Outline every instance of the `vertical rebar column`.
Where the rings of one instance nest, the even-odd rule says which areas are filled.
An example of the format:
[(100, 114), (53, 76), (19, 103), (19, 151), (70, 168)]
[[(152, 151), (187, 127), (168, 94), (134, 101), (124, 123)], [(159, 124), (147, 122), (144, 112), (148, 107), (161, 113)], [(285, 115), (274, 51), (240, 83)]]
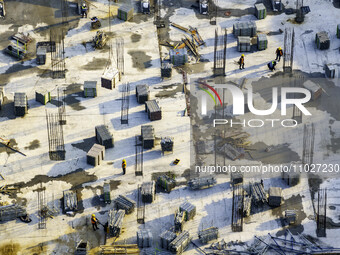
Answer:
[(46, 216), (47, 210), (46, 212), (47, 207), (46, 200), (46, 196), (45, 192), (46, 188), (44, 187), (43, 189), (41, 182), (40, 184), (40, 188), (37, 189), (38, 201), (38, 211), (39, 219), (38, 228), (41, 229), (46, 229)]
[(48, 133), (49, 147), (49, 156), (51, 160), (65, 160), (65, 154), (66, 154), (65, 150), (63, 134), (63, 130), (59, 120), (59, 114), (49, 114), (46, 110), (47, 129)]
[(213, 71), (215, 76), (225, 76), (226, 58), (227, 35), (227, 31), (225, 28), (223, 32), (222, 31), (222, 36), (219, 36), (218, 33), (217, 28), (215, 31), (215, 38), (214, 57), (214, 64)]
[(317, 214), (316, 218), (317, 222), (317, 228), (316, 233), (318, 237), (326, 237), (326, 221), (327, 217), (326, 213), (327, 205), (327, 190), (325, 189), (319, 189), (318, 191), (317, 210)]
[(117, 64), (117, 68), (119, 72), (119, 79), (121, 82), (121, 76), (124, 75), (124, 42), (123, 38), (119, 37), (116, 40), (116, 46)]
[(50, 31), (50, 42), (54, 41), (55, 43), (55, 51), (51, 50), (51, 58), (52, 78), (55, 79), (61, 79), (65, 78), (65, 62), (64, 41), (64, 34), (63, 30), (57, 30), (55, 29)]
[(58, 107), (59, 121), (61, 125), (65, 125), (66, 123), (66, 105), (65, 99), (66, 89), (63, 87), (58, 87), (57, 91), (58, 99)]
[(141, 136), (135, 136), (135, 150), (136, 154), (135, 163), (135, 176), (143, 176), (143, 144), (141, 141)]
[(314, 145), (315, 133), (314, 125), (313, 123), (311, 124), (305, 124), (304, 127), (303, 144), (302, 163), (303, 165), (307, 165), (310, 166), (313, 162), (314, 149)]
[(244, 194), (243, 185), (241, 184), (235, 184), (237, 185), (233, 185), (232, 190), (233, 188), (232, 208), (232, 222), (231, 227), (233, 232), (239, 232), (243, 231), (243, 204)]
[(122, 87), (123, 87), (122, 94), (121, 114), (121, 124), (128, 124), (128, 118), (129, 106), (130, 88), (129, 83), (125, 83)]
[(294, 43), (295, 33), (293, 28), (286, 28), (285, 30), (284, 39), (284, 43), (283, 62), (283, 71), (286, 73), (291, 73), (293, 69), (293, 63), (294, 47)]

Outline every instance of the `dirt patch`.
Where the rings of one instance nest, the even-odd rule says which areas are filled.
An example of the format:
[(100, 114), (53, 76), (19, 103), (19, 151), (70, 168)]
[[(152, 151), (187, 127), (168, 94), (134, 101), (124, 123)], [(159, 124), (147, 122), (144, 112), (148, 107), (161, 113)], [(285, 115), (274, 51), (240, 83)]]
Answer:
[(28, 148), (28, 150), (32, 150), (36, 149), (40, 147), (40, 141), (36, 139), (32, 141), (31, 141), (27, 147), (25, 147), (26, 151)]
[(131, 35), (131, 41), (134, 42), (139, 42), (141, 39), (141, 35), (135, 33)]
[(19, 251), (20, 247), (20, 245), (16, 243), (6, 243), (8, 244), (4, 244), (0, 246), (0, 254), (7, 255), (17, 255)]
[(142, 51), (132, 50), (131, 50), (127, 52), (132, 58), (133, 67), (139, 69), (137, 70), (142, 71), (152, 66), (151, 63), (151, 57), (145, 54), (146, 53)]
[(74, 171), (64, 175), (59, 175), (55, 177), (50, 177), (46, 175), (36, 175), (34, 178), (27, 182), (22, 182), (14, 184), (14, 186), (20, 189), (23, 188), (31, 187), (37, 184), (42, 183), (47, 183), (51, 181), (61, 181), (66, 182), (71, 184), (73, 190), (76, 189), (81, 188), (82, 184), (96, 181), (98, 178), (97, 176), (89, 174), (81, 168), (79, 168)]
[(83, 96), (83, 92), (81, 88), (81, 84), (71, 84), (67, 87), (66, 92), (66, 96), (64, 100), (67, 105), (68, 105), (74, 110), (78, 111), (86, 109), (86, 107), (82, 106), (79, 99), (77, 99), (77, 97), (81, 97)]
[(106, 58), (93, 58), (93, 60), (82, 66), (80, 67), (84, 70), (99, 70), (104, 69), (105, 65), (106, 66), (108, 59)]
[[(4, 145), (5, 144), (0, 143), (0, 153), (5, 152), (9, 155), (12, 154), (16, 153), (16, 152), (10, 149)], [(18, 150), (20, 149), (16, 146), (18, 145), (15, 139), (10, 139), (10, 141), (9, 146), (14, 149), (17, 150)], [(2, 140), (1, 142), (3, 142)]]

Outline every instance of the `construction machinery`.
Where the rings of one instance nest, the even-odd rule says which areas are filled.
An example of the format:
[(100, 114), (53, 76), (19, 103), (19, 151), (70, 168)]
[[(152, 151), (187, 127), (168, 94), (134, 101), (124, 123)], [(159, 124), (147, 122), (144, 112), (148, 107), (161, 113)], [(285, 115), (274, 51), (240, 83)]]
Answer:
[(0, 0), (0, 18), (5, 18), (5, 13), (6, 15), (5, 9), (4, 0)]
[(98, 48), (101, 49), (105, 46), (108, 39), (107, 35), (102, 31), (100, 30), (98, 31), (97, 31), (96, 35), (93, 40), (94, 48)]

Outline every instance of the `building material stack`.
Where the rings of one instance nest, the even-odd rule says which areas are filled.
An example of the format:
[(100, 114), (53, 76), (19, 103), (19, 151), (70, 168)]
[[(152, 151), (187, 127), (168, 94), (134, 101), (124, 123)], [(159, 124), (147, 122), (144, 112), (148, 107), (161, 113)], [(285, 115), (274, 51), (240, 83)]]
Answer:
[(0, 110), (1, 110), (4, 103), (4, 96), (5, 98), (4, 88), (2, 87), (0, 87)]
[(13, 44), (8, 46), (4, 49), (4, 52), (20, 60), (24, 59), (26, 56), (26, 52), (27, 54), (26, 50)]
[(36, 44), (36, 48), (38, 52), (38, 48), (44, 48), (46, 49), (46, 53), (55, 52), (56, 50), (56, 45), (55, 41), (42, 41), (44, 42), (39, 42)]
[(202, 189), (208, 188), (215, 185), (217, 182), (216, 183), (216, 178), (213, 176), (203, 176), (201, 177), (195, 178), (189, 181), (188, 181), (187, 185), (188, 183), (189, 188), (193, 190)]
[(118, 9), (118, 13), (117, 17), (122, 20), (127, 21), (128, 21), (133, 18), (134, 10), (135, 9), (131, 6), (127, 5), (123, 5)]
[(171, 176), (166, 175), (162, 175), (157, 178), (157, 185), (162, 188), (167, 192), (171, 192), (172, 189), (176, 187), (176, 183), (175, 179), (170, 177)]
[(173, 232), (169, 231), (165, 230), (167, 231), (162, 232), (160, 236), (161, 248), (169, 250), (170, 248), (170, 243), (176, 238), (176, 234)]
[(246, 21), (244, 22), (238, 22), (234, 24), (233, 25), (233, 32), (234, 36), (238, 37), (239, 36), (243, 36), (252, 37), (256, 36), (257, 32), (257, 30), (256, 23), (252, 21)]
[(202, 244), (206, 244), (210, 241), (213, 240), (218, 239), (219, 235), (218, 232), (218, 228), (216, 227), (209, 227), (211, 228), (204, 229), (199, 231), (198, 235), (199, 239)]
[(185, 231), (180, 234), (170, 243), (169, 248), (170, 251), (175, 253), (177, 254), (181, 254), (186, 250), (189, 245), (191, 241), (191, 239), (188, 231)]
[(0, 206), (0, 222), (13, 220), (17, 218), (18, 217), (22, 217), (27, 215), (26, 209), (22, 206), (15, 204), (10, 205)]
[(251, 212), (252, 197), (250, 196), (244, 196), (243, 214), (243, 217), (249, 217)]
[(247, 36), (238, 36), (237, 41), (237, 45), (239, 53), (240, 52), (249, 52), (251, 47), (251, 38)]
[(253, 202), (257, 205), (266, 203), (267, 201), (267, 193), (266, 193), (262, 184), (258, 182), (254, 182), (256, 183), (250, 183), (250, 191)]
[(111, 202), (111, 190), (110, 183), (105, 183), (103, 187), (103, 192), (104, 202), (108, 204), (112, 203)]
[(193, 219), (196, 214), (196, 206), (195, 206), (188, 202), (184, 202), (184, 203), (180, 205), (179, 210), (182, 212), (184, 212), (184, 217), (186, 221), (190, 221), (188, 220)]
[(103, 87), (111, 90), (115, 88), (119, 81), (119, 73), (118, 69), (114, 68), (110, 68), (105, 71), (101, 78), (101, 87)]
[(322, 94), (322, 88), (318, 85), (310, 80), (308, 80), (303, 83), (303, 87), (310, 91), (311, 95), (311, 99), (314, 100), (315, 100), (321, 96)]
[(152, 182), (144, 182), (141, 186), (141, 194), (142, 202), (147, 203), (152, 203), (154, 201), (155, 197), (155, 181), (150, 181)]
[(36, 101), (41, 103), (41, 104), (45, 105), (49, 102), (51, 101), (51, 96), (50, 92), (43, 88), (38, 88), (35, 92), (35, 97)]
[(327, 49), (329, 49), (330, 45), (330, 39), (327, 32), (326, 31), (323, 31), (316, 33), (315, 40), (316, 45), (318, 49), (322, 50)]
[(183, 48), (179, 49), (170, 49), (169, 53), (170, 57), (171, 64), (173, 64), (175, 66), (180, 66), (185, 65), (188, 61), (188, 54), (186, 48)]
[(73, 212), (77, 211), (78, 207), (78, 200), (76, 191), (70, 190), (68, 190), (63, 192), (63, 197), (64, 213), (69, 214), (70, 214)]
[(150, 92), (149, 90), (149, 86), (144, 84), (145, 85), (137, 85), (136, 88), (136, 92), (137, 102), (141, 104), (143, 104), (147, 101), (149, 100), (149, 96)]
[(104, 160), (105, 154), (105, 147), (101, 145), (97, 144), (94, 144), (88, 152), (87, 155), (87, 163), (91, 165), (96, 167), (97, 166), (101, 164), (102, 160)]
[(108, 232), (111, 237), (119, 237), (119, 236), (121, 232), (123, 221), (125, 215), (125, 211), (123, 210), (113, 210), (113, 209), (109, 211), (108, 218)]
[(132, 213), (133, 212), (136, 205), (136, 203), (132, 200), (123, 195), (120, 195), (114, 200), (116, 208), (119, 209), (125, 210), (125, 213), (128, 214)]
[(243, 173), (241, 172), (232, 172), (231, 175), (230, 180), (232, 185), (234, 185), (238, 184), (243, 183)]
[(335, 78), (336, 75), (335, 74), (336, 66), (332, 64), (326, 64), (325, 67), (325, 71), (326, 77), (331, 78)]
[(268, 199), (268, 204), (273, 207), (277, 207), (280, 206), (283, 198), (282, 195), (282, 188), (276, 187), (270, 187), (268, 193), (269, 194)]
[(297, 215), (295, 210), (285, 210), (285, 218), (288, 224), (291, 225), (295, 224), (297, 219)]
[(141, 126), (141, 133), (142, 145), (144, 149), (150, 149), (154, 147), (155, 138), (154, 129), (152, 125), (145, 125)]
[(255, 16), (259, 19), (265, 19), (267, 14), (266, 8), (263, 3), (258, 3), (260, 4), (255, 4)]
[(151, 247), (153, 242), (153, 236), (150, 229), (145, 229), (141, 230), (138, 230), (137, 233), (137, 243), (139, 248), (144, 248)]
[(37, 56), (36, 60), (38, 65), (44, 65), (46, 62), (46, 57), (47, 49), (44, 47), (38, 47), (36, 53), (36, 58)]
[(156, 100), (145, 101), (145, 111), (147, 112), (148, 116), (148, 118), (152, 121), (156, 120), (160, 120), (162, 118), (162, 114), (161, 109), (157, 103)]
[(171, 78), (172, 74), (172, 65), (170, 63), (166, 62), (162, 62), (161, 69), (161, 77), (164, 78)]
[(161, 148), (163, 153), (167, 151), (167, 152), (171, 152), (173, 151), (174, 139), (175, 138), (169, 137), (165, 137), (161, 139)]
[(84, 84), (84, 97), (96, 97), (97, 95), (97, 82), (95, 81), (85, 81)]
[(14, 95), (14, 112), (16, 116), (25, 116), (26, 113), (27, 115), (28, 109), (28, 105), (26, 93), (16, 92)]
[(268, 42), (267, 37), (265, 34), (258, 34), (257, 37), (257, 49), (259, 50), (263, 50), (267, 49)]
[(104, 146), (106, 149), (114, 147), (114, 140), (108, 129), (108, 127), (104, 125), (100, 125), (95, 127), (95, 132), (96, 138), (99, 144)]
[(183, 229), (185, 221), (185, 216), (184, 211), (177, 210), (175, 213), (174, 222), (174, 229), (176, 233), (184, 231), (183, 230)]

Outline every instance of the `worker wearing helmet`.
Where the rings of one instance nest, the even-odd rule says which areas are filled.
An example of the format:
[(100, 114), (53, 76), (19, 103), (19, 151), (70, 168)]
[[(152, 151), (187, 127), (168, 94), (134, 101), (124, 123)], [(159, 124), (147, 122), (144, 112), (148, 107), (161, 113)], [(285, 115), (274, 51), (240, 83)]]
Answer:
[(268, 68), (272, 71), (276, 70), (275, 69), (276, 64), (277, 64), (275, 60), (273, 61), (272, 61), (267, 64)]
[(83, 3), (83, 5), (81, 7), (81, 14), (83, 19), (84, 17), (84, 15), (86, 19), (87, 17), (87, 7), (85, 3)]
[(282, 48), (280, 46), (278, 49), (277, 47), (276, 54), (276, 59), (274, 60), (278, 60), (278, 63), (280, 61), (281, 57), (283, 54)]
[(239, 69), (245, 69), (244, 66), (244, 54), (242, 54), (240, 58), (238, 64), (239, 62)]
[(126, 161), (124, 158), (122, 161), (122, 165), (123, 175), (125, 175), (126, 171), (126, 165), (127, 167)]
[(96, 218), (95, 214), (92, 214), (91, 219), (92, 226), (94, 231), (97, 231), (95, 230), (99, 229), (97, 225), (98, 220)]

